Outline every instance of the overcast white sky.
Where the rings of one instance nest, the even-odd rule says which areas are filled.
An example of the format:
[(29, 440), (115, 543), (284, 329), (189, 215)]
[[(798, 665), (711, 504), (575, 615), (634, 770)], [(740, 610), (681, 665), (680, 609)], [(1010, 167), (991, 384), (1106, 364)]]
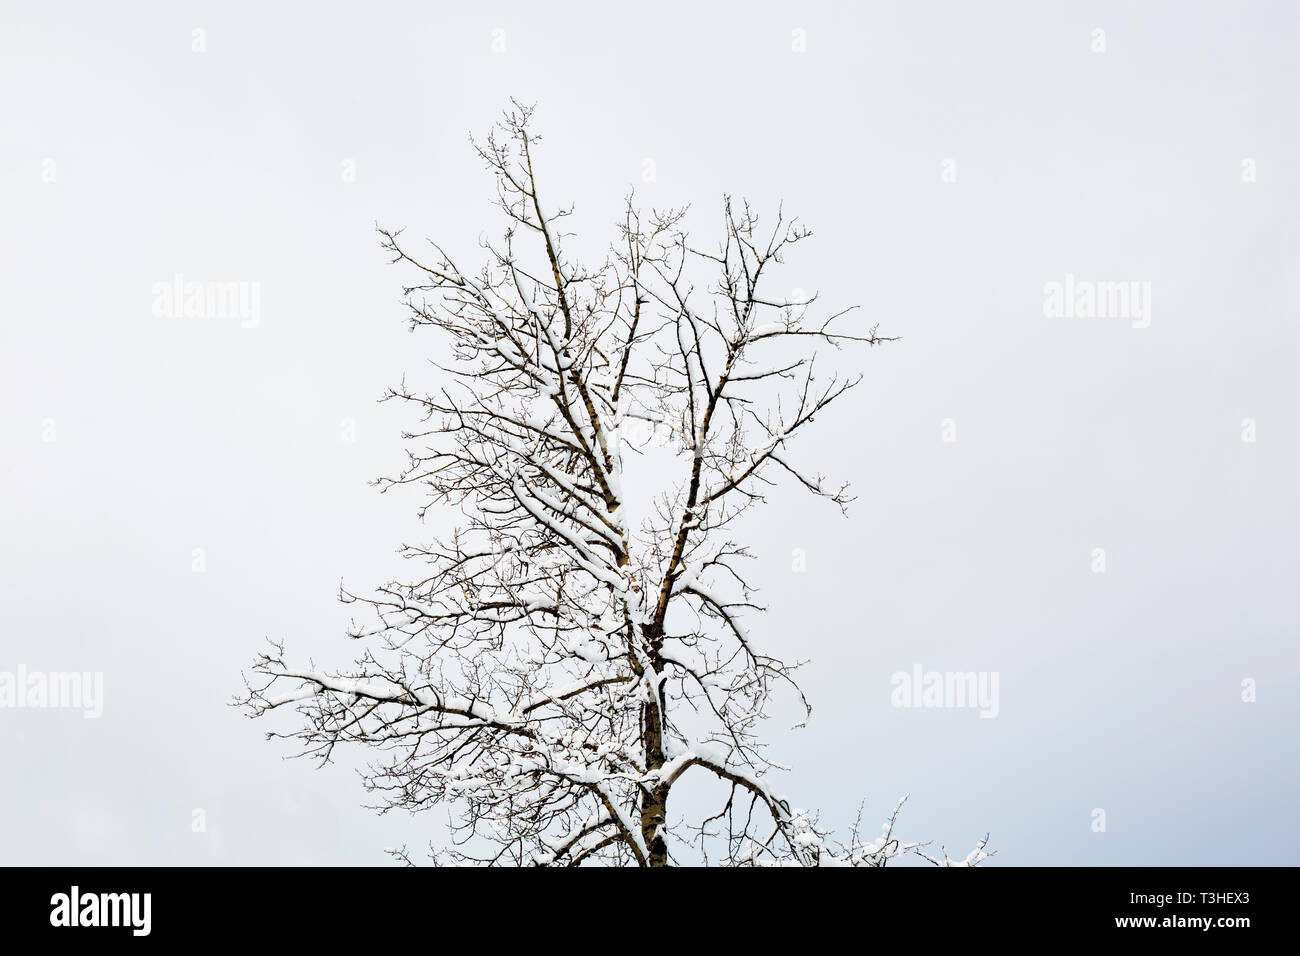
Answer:
[[(379, 494), (365, 482), (398, 466), (405, 412), (373, 399), (438, 350), (438, 338), (404, 330), (399, 283), (372, 234), (375, 221), (433, 237), (472, 260), (480, 234), (497, 232), (489, 179), (467, 144), (513, 97), (538, 103), (541, 175), (555, 206), (572, 199), (583, 244), (603, 247), (629, 185), (651, 206), (693, 204), (692, 226), (706, 236), (724, 190), (797, 213), (816, 230), (784, 275), (902, 341), (834, 360), (867, 380), (802, 446), (804, 458), (856, 487), (850, 516), (787, 488), (754, 525), (755, 576), (772, 611), (756, 636), (810, 663), (804, 680), (816, 710), (807, 730), (772, 733), (793, 771), (781, 788), (831, 822), (881, 818), (909, 790), (903, 833), (965, 851), (988, 830), (1000, 864), (1282, 863), (1295, 861), (1300, 658), (1296, 646), (1300, 185), (1300, 14), (1293, 4), (820, 3), (488, 4), (139, 3), (131, 6), (0, 2), (0, 670), (103, 672), (103, 718), (56, 710), (0, 710), (0, 863), (384, 863), (383, 846), (441, 840), (445, 814), (374, 817), (347, 765), (316, 771), (227, 704), (267, 635), (327, 667), (352, 661), (337, 584), (363, 590), (401, 570), (395, 547), (418, 534), (415, 494)], [(892, 708), (890, 675), (914, 668), (999, 674), (999, 713)], [(1043, 285), (1066, 278), (1151, 283), (1150, 320), (1046, 317)], [(256, 283), (260, 319), (156, 317), (154, 285), (184, 281)], [(793, 549), (807, 552), (807, 572), (791, 571)]]

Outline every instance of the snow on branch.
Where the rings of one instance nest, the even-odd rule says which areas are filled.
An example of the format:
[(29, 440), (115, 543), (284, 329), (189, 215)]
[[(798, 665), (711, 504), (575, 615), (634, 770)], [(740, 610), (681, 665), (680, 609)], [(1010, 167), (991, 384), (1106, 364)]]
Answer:
[[(406, 275), (405, 306), (413, 330), (435, 329), (438, 381), (422, 387), (403, 380), (384, 397), (411, 407), (420, 424), (407, 433), (407, 462), (380, 487), (411, 486), (422, 493), (421, 518), (430, 509), (463, 517), (450, 539), (402, 547), (416, 572), (364, 595), (341, 591), (341, 600), (367, 611), (348, 631), (364, 649), (351, 667), (340, 673), (293, 665), (275, 643), (256, 660), (240, 703), (252, 717), (292, 708), (299, 723), (287, 733), (305, 754), (327, 763), (341, 744), (367, 748), (375, 757), (363, 780), (382, 808), (420, 810), (444, 802), (457, 810), (453, 839), (438, 860), (506, 865), (723, 863), (729, 865), (882, 865), (902, 854), (954, 866), (894, 836), (897, 806), (878, 835), (866, 837), (855, 824), (843, 841), (777, 791), (759, 731), (773, 696), (784, 689), (808, 707), (795, 679), (797, 664), (765, 654), (753, 629), (761, 614), (743, 573), (748, 551), (729, 537), (738, 520), (782, 483), (845, 507), (852, 497), (799, 459), (798, 435), (859, 381), (818, 372), (818, 351), (891, 341), (858, 323), (851, 308), (817, 318), (817, 297), (795, 302), (767, 294), (770, 277), (811, 233), (781, 212), (763, 224), (747, 203), (723, 199), (719, 242), (706, 249), (688, 239), (683, 210), (643, 214), (630, 196), (607, 257), (591, 266), (570, 255), (562, 228), (570, 210), (551, 206), (539, 186), (530, 110), (517, 104), (475, 149), (492, 175), (504, 227), (477, 271), (465, 271), (440, 244), (409, 245), (400, 230), (378, 229), (382, 246)], [(630, 425), (662, 429), (678, 475), (650, 507), (628, 508), (623, 471), (644, 461)], [(687, 778), (711, 784), (716, 810), (696, 821), (669, 818), (670, 795)], [(956, 865), (975, 865), (986, 857), (983, 840)], [(653, 515), (634, 527), (630, 513)]]

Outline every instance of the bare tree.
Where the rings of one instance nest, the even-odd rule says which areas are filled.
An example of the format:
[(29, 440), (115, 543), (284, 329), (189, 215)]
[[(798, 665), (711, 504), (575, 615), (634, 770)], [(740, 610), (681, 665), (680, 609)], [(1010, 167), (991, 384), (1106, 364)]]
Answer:
[[(242, 703), (254, 715), (295, 705), (305, 721), (291, 736), (324, 762), (339, 743), (361, 742), (383, 755), (364, 777), (385, 808), (421, 809), (446, 801), (456, 808), (451, 862), (562, 865), (596, 862), (661, 866), (674, 862), (879, 865), (909, 849), (892, 832), (897, 808), (877, 837), (862, 836), (856, 826), (840, 841), (774, 789), (758, 730), (774, 692), (784, 685), (807, 707), (788, 664), (763, 652), (747, 625), (759, 608), (741, 570), (747, 551), (728, 535), (781, 477), (842, 507), (851, 498), (793, 459), (791, 439), (858, 382), (816, 369), (816, 347), (881, 344), (875, 329), (855, 334), (838, 330), (846, 311), (811, 321), (813, 298), (796, 302), (761, 291), (787, 251), (811, 233), (779, 213), (764, 229), (747, 203), (723, 201), (721, 243), (706, 250), (688, 242), (681, 210), (642, 216), (630, 198), (612, 250), (598, 267), (588, 268), (564, 251), (566, 210), (549, 208), (538, 189), (529, 109), (516, 105), (476, 149), (494, 175), (508, 226), (480, 272), (466, 273), (440, 245), (409, 253), (397, 231), (379, 230), (384, 248), (419, 279), (404, 290), (413, 328), (433, 326), (450, 336), (454, 358), (443, 386), (427, 393), (402, 385), (386, 394), (420, 409), (424, 426), (410, 435), (407, 467), (381, 485), (416, 484), (428, 494), (423, 506), (456, 507), (466, 519), (448, 541), (402, 549), (422, 566), (412, 583), (388, 583), (372, 596), (340, 595), (374, 609), (374, 622), (351, 632), (369, 644), (351, 672), (336, 674), (292, 667), (278, 644), (260, 657)], [(650, 435), (664, 443), (683, 472), (632, 527), (623, 480)], [(693, 820), (669, 821), (670, 798), (684, 778), (708, 776), (718, 801)], [(984, 859), (983, 841), (960, 863)]]

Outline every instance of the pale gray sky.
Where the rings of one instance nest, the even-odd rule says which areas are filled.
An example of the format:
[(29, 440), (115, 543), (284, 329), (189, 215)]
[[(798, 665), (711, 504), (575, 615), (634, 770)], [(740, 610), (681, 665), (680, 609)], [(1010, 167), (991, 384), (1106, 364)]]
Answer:
[[(436, 353), (437, 338), (404, 331), (399, 284), (372, 232), (375, 221), (439, 239), (467, 260), (500, 223), (466, 132), (485, 130), (512, 96), (538, 104), (543, 182), (589, 247), (603, 247), (629, 185), (651, 206), (693, 204), (692, 226), (706, 236), (722, 191), (797, 213), (816, 230), (784, 275), (903, 340), (834, 360), (867, 380), (803, 445), (803, 456), (858, 491), (849, 516), (787, 488), (754, 525), (755, 575), (772, 610), (760, 633), (773, 649), (811, 659), (804, 682), (816, 710), (807, 730), (772, 735), (793, 770), (782, 789), (832, 822), (880, 818), (910, 790), (902, 831), (964, 852), (987, 830), (1003, 864), (1293, 863), (1300, 663), (1295, 644), (1300, 272), (1300, 16), (1293, 4), (948, 3), (369, 4), (140, 3), (132, 6), (0, 3), (0, 397), (0, 670), (103, 672), (103, 717), (66, 710), (0, 709), (0, 863), (384, 863), (383, 846), (441, 839), (444, 815), (374, 817), (347, 766), (316, 772), (227, 704), (265, 635), (328, 667), (352, 660), (337, 583), (362, 590), (401, 570), (393, 550), (418, 532), (415, 495), (380, 495), (365, 482), (398, 466), (403, 410), (374, 404), (383, 388)], [(914, 668), (998, 673), (999, 714), (891, 707), (890, 675)], [(1078, 280), (1150, 283), (1150, 318), (1046, 316), (1044, 284)], [(259, 321), (155, 315), (154, 286), (177, 277), (258, 289)]]

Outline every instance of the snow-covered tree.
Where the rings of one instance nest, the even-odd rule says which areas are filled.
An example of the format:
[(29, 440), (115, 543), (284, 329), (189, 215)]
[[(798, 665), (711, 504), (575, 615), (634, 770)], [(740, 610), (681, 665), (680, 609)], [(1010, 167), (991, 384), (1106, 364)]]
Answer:
[[(688, 241), (681, 210), (643, 215), (630, 198), (611, 251), (597, 267), (587, 267), (565, 251), (564, 217), (538, 190), (529, 109), (516, 105), (477, 148), (495, 178), (507, 227), (480, 270), (466, 273), (440, 245), (409, 252), (397, 231), (380, 230), (383, 246), (417, 281), (404, 289), (413, 328), (433, 327), (449, 338), (453, 357), (441, 386), (427, 393), (402, 384), (387, 395), (419, 408), (424, 426), (410, 435), (406, 468), (380, 484), (421, 486), (429, 507), (458, 508), (465, 520), (446, 542), (402, 549), (420, 568), (412, 581), (342, 598), (376, 612), (351, 632), (368, 646), (351, 671), (331, 674), (290, 665), (278, 643), (259, 658), (242, 703), (253, 715), (296, 706), (303, 723), (288, 735), (324, 761), (340, 743), (361, 743), (381, 754), (364, 779), (386, 807), (422, 809), (444, 801), (455, 808), (454, 850), (434, 854), (452, 861), (521, 865), (719, 863), (727, 864), (880, 865), (915, 846), (894, 836), (895, 811), (878, 835), (850, 830), (839, 840), (776, 788), (758, 731), (774, 693), (785, 687), (806, 708), (790, 665), (766, 653), (752, 628), (759, 609), (741, 569), (746, 552), (731, 530), (781, 479), (843, 507), (849, 496), (796, 460), (791, 440), (857, 383), (816, 368), (817, 346), (871, 346), (886, 341), (876, 331), (842, 332), (845, 311), (814, 320), (815, 297), (799, 301), (767, 293), (770, 273), (809, 231), (779, 214), (764, 227), (746, 203), (723, 201), (720, 242), (706, 250)], [(681, 471), (678, 480), (638, 510), (625, 499), (625, 476), (641, 462), (647, 439)], [(718, 805), (676, 824), (668, 814), (679, 783), (701, 774), (712, 779)], [(982, 842), (959, 864), (976, 864), (986, 856)]]

